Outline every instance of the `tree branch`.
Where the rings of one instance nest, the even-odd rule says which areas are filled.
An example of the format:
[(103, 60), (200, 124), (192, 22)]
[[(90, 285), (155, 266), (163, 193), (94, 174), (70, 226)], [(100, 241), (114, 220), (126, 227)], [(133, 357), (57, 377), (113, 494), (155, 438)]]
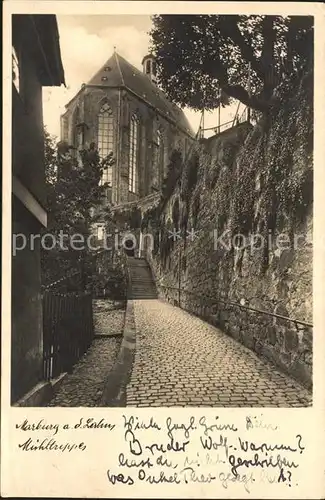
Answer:
[(261, 63), (264, 69), (265, 76), (263, 81), (264, 83), (264, 87), (263, 91), (266, 97), (267, 98), (271, 97), (275, 84), (277, 75), (275, 74), (274, 53), (274, 47), (276, 36), (274, 24), (276, 17), (265, 15), (262, 21), (262, 27), (263, 45), (261, 57)]
[(206, 73), (210, 77), (217, 79), (219, 85), (222, 90), (229, 96), (237, 99), (248, 106), (256, 110), (263, 112), (269, 109), (271, 105), (271, 102), (261, 96), (255, 95), (250, 96), (245, 88), (239, 85), (230, 85), (229, 82), (227, 69), (220, 59), (218, 60), (208, 60), (204, 61), (202, 68)]
[(226, 16), (227, 22), (220, 18), (224, 16), (219, 16), (218, 29), (219, 27), (220, 34), (231, 39), (234, 44), (238, 47), (244, 60), (251, 63), (251, 67), (256, 73), (259, 78), (264, 81), (265, 76), (265, 72), (263, 66), (257, 58), (255, 57), (252, 45), (248, 43), (240, 31), (238, 25), (239, 16)]
[(270, 109), (270, 107), (274, 104), (271, 99), (267, 100), (260, 96), (254, 95), (250, 96), (246, 90), (241, 86), (225, 84), (219, 84), (224, 92), (231, 97), (237, 99), (249, 107), (254, 109), (258, 111), (264, 112)]

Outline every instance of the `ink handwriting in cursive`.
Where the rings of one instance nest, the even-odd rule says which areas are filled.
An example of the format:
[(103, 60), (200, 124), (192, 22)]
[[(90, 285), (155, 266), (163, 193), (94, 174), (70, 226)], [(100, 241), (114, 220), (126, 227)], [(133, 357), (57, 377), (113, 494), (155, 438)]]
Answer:
[(200, 441), (203, 448), (204, 449), (206, 449), (210, 451), (212, 449), (218, 450), (219, 448), (223, 448), (228, 459), (229, 449), (233, 447), (232, 445), (228, 445), (228, 439), (221, 434), (219, 436), (219, 442), (215, 441), (214, 442), (210, 436), (206, 437), (208, 438), (202, 438), (204, 437), (200, 436)]
[(171, 438), (170, 442), (166, 445), (155, 443), (146, 446), (146, 449), (150, 450), (153, 455), (155, 451), (157, 451), (162, 453), (166, 453), (168, 451), (180, 452), (184, 452), (186, 448), (190, 441), (181, 442), (175, 441)]
[(263, 429), (268, 430), (276, 430), (279, 428), (276, 426), (271, 425), (273, 424), (268, 424), (264, 423), (262, 419), (258, 419), (256, 416), (252, 417), (250, 416), (246, 416), (246, 428), (247, 430), (255, 428)]
[(137, 461), (135, 460), (126, 458), (124, 454), (120, 452), (118, 459), (119, 462), (119, 466), (124, 466), (130, 468), (137, 467), (141, 468), (146, 467), (150, 468), (154, 466), (153, 465), (149, 457), (145, 459)]
[(134, 481), (132, 477), (130, 476), (125, 477), (122, 473), (116, 474), (112, 474), (110, 470), (107, 470), (107, 476), (109, 481), (114, 485), (117, 483), (121, 483), (130, 486), (134, 484)]
[(289, 445), (281, 444), (276, 444), (272, 445), (263, 442), (263, 443), (259, 445), (254, 443), (255, 442), (244, 441), (238, 436), (240, 446), (243, 451), (247, 452), (248, 450), (255, 451), (267, 452), (272, 451), (276, 451), (274, 450), (280, 451), (285, 450), (283, 451), (298, 452), (298, 448), (301, 454), (305, 448), (301, 445), (302, 437), (301, 435), (297, 435), (296, 437), (298, 441), (298, 447), (293, 447)]
[(129, 448), (131, 453), (138, 456), (142, 454), (142, 446), (140, 442), (135, 436), (135, 434), (131, 431), (133, 430), (126, 430), (124, 437), (125, 437), (125, 441), (129, 441)]
[(231, 466), (231, 471), (235, 477), (238, 474), (237, 469), (242, 466), (249, 467), (262, 467), (260, 468), (276, 467), (283, 468), (283, 466), (290, 468), (297, 468), (298, 464), (292, 461), (288, 461), (285, 457), (282, 458), (279, 454), (275, 460), (273, 456), (269, 456), (266, 458), (260, 458), (259, 454), (255, 453), (253, 459), (243, 459), (234, 455), (230, 455), (228, 458), (229, 463)]
[(75, 443), (63, 443), (59, 444), (55, 439), (51, 438), (46, 438), (42, 440), (39, 439), (33, 440), (29, 437), (25, 442), (18, 445), (18, 447), (22, 449), (22, 451), (59, 451), (63, 452), (67, 451), (70, 452), (74, 450), (78, 450), (85, 451), (86, 447), (85, 443), (82, 442), (77, 444)]
[[(199, 419), (199, 425), (203, 427), (204, 429), (204, 434), (207, 435), (209, 431), (219, 430), (220, 431), (225, 431), (227, 430), (236, 432), (237, 431), (238, 431), (237, 427), (233, 424), (220, 424), (218, 423), (210, 425), (207, 424), (205, 415)], [(219, 416), (215, 416), (215, 420), (219, 420)]]
[(138, 479), (142, 481), (145, 481), (151, 484), (169, 483), (173, 483), (180, 484), (180, 481), (176, 472), (172, 475), (170, 476), (166, 476), (164, 472), (165, 471), (160, 471), (160, 472), (159, 476), (154, 475), (152, 474), (148, 474), (144, 469), (140, 469), (138, 472)]
[(59, 428), (59, 424), (48, 424), (42, 419), (40, 420), (36, 423), (29, 423), (27, 419), (26, 419), (20, 424), (16, 424), (16, 428), (25, 431), (45, 431), (43, 430), (50, 431), (48, 430), (54, 431), (55, 436), (58, 432)]
[(184, 480), (185, 484), (188, 484), (189, 480), (190, 482), (209, 483), (217, 478), (209, 473), (208, 475), (200, 474), (202, 475), (197, 475), (196, 470), (195, 472), (194, 468), (189, 466), (190, 467), (183, 468), (180, 472), (180, 476), (181, 474), (184, 476)]
[(191, 416), (188, 424), (182, 423), (181, 424), (173, 422), (171, 417), (166, 418), (166, 424), (168, 432), (168, 435), (172, 440), (173, 436), (173, 431), (181, 430), (185, 432), (184, 433), (185, 438), (189, 438), (190, 434), (190, 431), (195, 430), (196, 430), (196, 426), (194, 425), (195, 421), (195, 417)]
[(80, 418), (79, 422), (78, 423), (74, 425), (74, 429), (105, 429), (112, 430), (116, 427), (115, 424), (113, 424), (106, 422), (103, 418), (98, 421), (97, 421), (93, 418), (88, 418), (85, 422), (84, 418)]
[(132, 417), (127, 417), (123, 414), (124, 422), (124, 428), (131, 431), (140, 430), (146, 430), (150, 429), (161, 430), (161, 428), (154, 420), (152, 416), (149, 421), (149, 422), (140, 421), (138, 417), (130, 416)]
[(252, 473), (249, 475), (243, 475), (237, 474), (237, 476), (235, 476), (231, 473), (226, 474), (226, 473), (221, 472), (219, 475), (219, 479), (223, 487), (226, 489), (228, 488), (228, 483), (231, 482), (236, 482), (243, 483), (244, 485), (245, 490), (249, 493), (250, 493), (250, 491), (247, 484), (255, 482), (255, 480)]

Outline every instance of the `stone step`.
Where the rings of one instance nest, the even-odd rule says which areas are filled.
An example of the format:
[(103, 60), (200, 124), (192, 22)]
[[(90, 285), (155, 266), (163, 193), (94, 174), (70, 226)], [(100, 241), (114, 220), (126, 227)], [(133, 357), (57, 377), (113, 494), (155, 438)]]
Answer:
[(129, 273), (129, 277), (132, 279), (150, 279), (152, 282), (153, 280), (151, 273), (147, 272), (149, 273), (140, 273), (142, 274), (134, 273)]
[(131, 294), (129, 298), (132, 300), (141, 299), (156, 299), (159, 297), (155, 294), (148, 295), (140, 294)]
[(156, 288), (154, 283), (152, 282), (131, 282), (130, 284), (132, 288), (151, 288), (155, 289)]
[(129, 273), (131, 276), (138, 277), (146, 277), (146, 276), (151, 278), (152, 280), (152, 276), (150, 270), (143, 270), (140, 272), (131, 270)]
[(143, 260), (135, 261), (137, 260), (131, 260), (133, 261), (128, 260), (128, 266), (131, 267), (136, 268), (145, 267), (149, 267), (147, 261)]
[(131, 283), (133, 284), (133, 283), (137, 285), (139, 283), (143, 283), (147, 284), (149, 283), (153, 283), (153, 281), (149, 279), (131, 279)]
[(130, 290), (137, 291), (154, 291), (157, 289), (153, 286), (134, 286), (130, 288), (132, 289)]
[(150, 267), (145, 259), (141, 258), (132, 257), (128, 257), (127, 261), (130, 279), (130, 290), (129, 295), (131, 299), (157, 299), (158, 297), (157, 292), (154, 281), (152, 275)]
[(142, 286), (146, 287), (147, 286), (151, 286), (155, 287), (155, 285), (153, 281), (142, 281), (144, 280), (135, 281), (131, 280), (130, 282), (131, 286)]

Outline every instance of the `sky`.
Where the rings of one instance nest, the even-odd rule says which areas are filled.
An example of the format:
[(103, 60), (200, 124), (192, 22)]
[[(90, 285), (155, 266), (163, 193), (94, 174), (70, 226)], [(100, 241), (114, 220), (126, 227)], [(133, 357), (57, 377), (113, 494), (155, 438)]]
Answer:
[[(66, 16), (58, 15), (57, 17), (60, 39), (61, 55), (65, 73), (66, 87), (46, 87), (43, 91), (43, 109), (44, 123), (49, 133), (59, 138), (60, 134), (60, 116), (65, 110), (65, 106), (78, 91), (83, 83), (87, 83), (91, 78), (105, 63), (113, 53), (115, 46), (117, 52), (142, 71), (141, 63), (143, 56), (149, 52), (150, 39), (149, 32), (152, 25), (150, 16), (138, 15), (86, 15)], [(184, 109), (186, 115), (195, 132), (198, 130), (201, 114), (192, 110)], [(204, 121), (206, 128), (217, 126), (217, 111), (209, 113), (206, 111)], [(221, 124), (228, 121), (234, 116), (234, 105), (221, 110)], [(214, 133), (206, 132), (206, 137)]]

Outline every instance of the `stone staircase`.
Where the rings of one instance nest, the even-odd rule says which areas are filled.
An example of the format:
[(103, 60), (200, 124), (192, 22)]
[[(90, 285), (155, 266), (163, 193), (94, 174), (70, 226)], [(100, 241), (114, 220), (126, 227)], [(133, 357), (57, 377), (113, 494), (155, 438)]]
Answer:
[(128, 256), (127, 258), (129, 273), (130, 282), (129, 293), (129, 299), (157, 299), (158, 295), (152, 275), (151, 270), (145, 258), (137, 258)]

